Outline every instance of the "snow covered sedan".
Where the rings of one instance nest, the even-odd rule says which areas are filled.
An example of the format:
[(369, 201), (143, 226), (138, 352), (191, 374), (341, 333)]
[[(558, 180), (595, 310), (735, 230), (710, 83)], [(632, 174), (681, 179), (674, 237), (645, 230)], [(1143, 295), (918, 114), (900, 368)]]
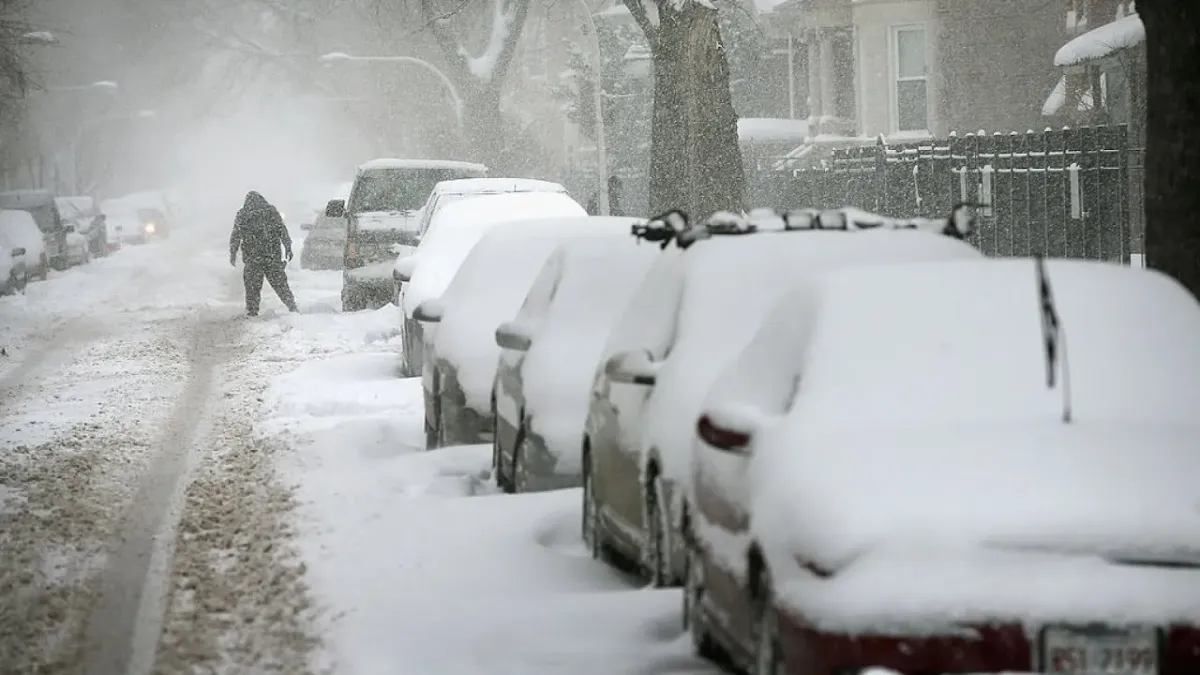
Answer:
[(567, 195), (551, 193), (522, 193), (478, 196), (450, 204), (439, 212), (415, 251), (411, 254), (398, 257), (394, 266), (395, 278), (402, 283), (398, 302), (404, 311), (402, 374), (411, 377), (422, 374), (424, 361), (423, 352), (428, 341), (423, 324), (414, 317), (414, 310), (425, 300), (437, 298), (446, 290), (462, 262), (481, 238), (492, 229), (520, 221), (541, 218), (587, 216), (585, 209)]
[[(752, 336), (755, 327), (780, 295), (813, 271), (833, 266), (905, 260), (931, 260), (980, 257), (980, 253), (960, 239), (972, 221), (958, 209), (949, 221), (897, 221), (853, 210), (816, 213), (789, 214), (786, 229), (763, 230), (738, 219), (713, 219), (705, 227), (684, 229), (653, 266), (635, 297), (614, 325), (594, 376), (583, 447), (583, 534), (594, 556), (640, 565), (648, 579), (656, 585), (680, 584), (683, 580), (684, 562), (679, 526), (682, 514), (679, 486), (688, 473), (695, 417), (714, 377)], [(657, 225), (648, 229), (644, 236), (663, 237)]]
[[(0, 210), (0, 244), (10, 251), (10, 256), (24, 258), (27, 278), (36, 277), (42, 280), (46, 279), (51, 266), (45, 243), (45, 237), (31, 214), (25, 210)], [(18, 254), (17, 250), (23, 250), (23, 254)]]
[(487, 167), (472, 163), (444, 160), (376, 159), (358, 166), (349, 199), (330, 201), (325, 214), (332, 218), (344, 218), (346, 235), (344, 254), (342, 300), (343, 310), (348, 312), (381, 307), (394, 300), (393, 268), (396, 256), (402, 250), (410, 250), (418, 244), (417, 230), (421, 209), (434, 185), (443, 180), (486, 176)]
[(496, 341), (496, 329), (516, 314), (541, 268), (560, 244), (577, 239), (592, 239), (630, 231), (631, 218), (591, 217), (585, 215), (514, 222), (486, 233), (471, 250), (442, 296), (422, 302), (413, 315), (418, 320), (439, 325), (429, 344), (421, 376), (426, 398), (425, 415), (427, 448), (491, 442), (493, 427), (491, 396), (501, 350)]
[(538, 192), (568, 194), (566, 188), (559, 183), (526, 178), (488, 177), (486, 178), (466, 178), (441, 181), (434, 186), (421, 212), (421, 217), (418, 228), (418, 236), (423, 237), (429, 230), (441, 209), (450, 204), (469, 197), (498, 194)]
[(610, 236), (563, 243), (545, 264), (514, 319), (497, 327), (494, 335), (501, 350), (492, 396), (493, 446), (496, 481), (508, 493), (576, 487), (580, 481), (580, 450), (587, 410), (589, 385), (610, 327), (629, 300), (661, 249), (629, 236), (629, 227), (640, 220), (618, 219), (626, 228), (614, 228)]
[(1154, 674), (1200, 672), (1200, 424), (1195, 407), (1200, 391), (1200, 307), (1179, 284), (1158, 273), (1096, 262), (1005, 259), (880, 266), (835, 271), (780, 301), (749, 345), (715, 383), (694, 422), (685, 610), (695, 645), (703, 652), (724, 651), (753, 673), (839, 673), (879, 664), (902, 673), (1020, 672)]

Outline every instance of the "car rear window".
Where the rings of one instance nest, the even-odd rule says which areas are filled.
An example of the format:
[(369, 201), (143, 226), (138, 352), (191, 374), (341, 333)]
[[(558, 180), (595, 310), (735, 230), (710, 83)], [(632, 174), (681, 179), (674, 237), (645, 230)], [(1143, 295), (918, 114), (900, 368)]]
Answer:
[(360, 175), (353, 190), (350, 206), (350, 213), (369, 212), (414, 211), (423, 207), (435, 185), (443, 180), (477, 177), (477, 172), (468, 169), (422, 168), (392, 168), (367, 171)]

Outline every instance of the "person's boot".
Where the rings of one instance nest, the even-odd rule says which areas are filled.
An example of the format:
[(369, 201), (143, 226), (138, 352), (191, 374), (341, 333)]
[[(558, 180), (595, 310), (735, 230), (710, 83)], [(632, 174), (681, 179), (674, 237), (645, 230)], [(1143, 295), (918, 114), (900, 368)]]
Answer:
[(289, 304), (288, 308), (290, 312), (295, 313), (299, 313), (298, 306), (294, 303), (290, 305)]
[(258, 315), (258, 309), (249, 309), (248, 307), (246, 314), (249, 317), (254, 317)]

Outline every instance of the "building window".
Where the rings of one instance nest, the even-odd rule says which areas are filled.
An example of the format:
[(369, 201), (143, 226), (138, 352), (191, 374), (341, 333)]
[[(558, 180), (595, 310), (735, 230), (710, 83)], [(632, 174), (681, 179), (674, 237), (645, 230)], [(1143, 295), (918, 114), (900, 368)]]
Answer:
[(924, 28), (899, 28), (894, 31), (893, 48), (893, 64), (895, 79), (894, 116), (897, 131), (929, 131), (928, 97), (928, 78), (926, 32)]

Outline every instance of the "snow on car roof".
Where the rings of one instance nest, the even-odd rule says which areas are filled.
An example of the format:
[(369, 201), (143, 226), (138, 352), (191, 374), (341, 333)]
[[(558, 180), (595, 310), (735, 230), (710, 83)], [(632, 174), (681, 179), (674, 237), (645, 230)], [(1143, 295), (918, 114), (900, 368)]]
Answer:
[(628, 237), (630, 218), (584, 216), (546, 218), (513, 223), (485, 233), (463, 261), (441, 299), (444, 305), (444, 314), (437, 331), (435, 346), (438, 357), (449, 360), (455, 367), (469, 406), (477, 410), (487, 410), (499, 352), (493, 333), (499, 324), (513, 318), (541, 269), (559, 244), (576, 238), (614, 236)]
[(0, 207), (15, 209), (21, 209), (45, 205), (54, 202), (53, 194), (49, 191), (42, 189), (20, 189), (0, 192)]
[(769, 232), (753, 235), (715, 238), (699, 241), (678, 257), (663, 256), (643, 282), (642, 290), (659, 298), (639, 308), (637, 297), (615, 328), (605, 350), (606, 357), (621, 349), (649, 349), (660, 359), (669, 345), (670, 351), (660, 370), (646, 409), (647, 429), (646, 447), (658, 447), (665, 460), (661, 469), (677, 479), (688, 463), (672, 453), (690, 450), (696, 415), (716, 375), (752, 337), (759, 324), (781, 295), (816, 271), (836, 265), (869, 264), (882, 261), (976, 258), (982, 254), (959, 239), (912, 230), (872, 230), (844, 232), (815, 231)]
[[(524, 396), (534, 432), (546, 439), (548, 448), (577, 448), (579, 431), (586, 421), (591, 379), (613, 322), (639, 287), (647, 271), (660, 254), (659, 247), (647, 242), (640, 242), (627, 235), (628, 229), (638, 219), (624, 218), (614, 235), (562, 244), (556, 254), (561, 270), (551, 303), (534, 328), (532, 344), (521, 367)], [(579, 453), (566, 453), (555, 468), (559, 473), (579, 471)]]
[[(966, 547), (999, 549), (955, 572), (984, 590), (962, 598), (956, 612), (1000, 613), (1022, 609), (1017, 616), (1097, 612), (1090, 620), (1167, 611), (1170, 598), (1107, 594), (1104, 583), (1085, 592), (1067, 570), (1063, 592), (1032, 603), (1017, 568), (1022, 564), (1054, 567), (1054, 560), (996, 561), (1003, 552), (1086, 556), (1081, 573), (1128, 581), (1115, 586), (1145, 588), (1145, 582), (1105, 567), (1102, 557), (1200, 563), (1200, 483), (1199, 425), (1193, 407), (1200, 393), (1200, 305), (1177, 283), (1158, 273), (1095, 262), (1050, 261), (1046, 268), (1067, 347), (1075, 418), (1069, 425), (1061, 422), (1062, 387), (1048, 388), (1034, 263), (1024, 259), (881, 266), (832, 272), (814, 289), (818, 315), (802, 365), (797, 399), (783, 419), (765, 423), (755, 438), (754, 528), (759, 537), (797, 547), (796, 554), (829, 570), (844, 566), (850, 595), (865, 597), (870, 591), (855, 587), (853, 561), (865, 552), (899, 546), (932, 565), (953, 564)], [(892, 578), (890, 590), (872, 586), (878, 598), (903, 592), (901, 575)], [(797, 596), (797, 602), (824, 602), (815, 588)], [(784, 319), (795, 310), (784, 302), (772, 319)], [(928, 608), (948, 598), (915, 607), (926, 617)], [(1081, 564), (1069, 557), (1058, 564)]]
[(10, 248), (22, 247), (27, 250), (27, 258), (36, 259), (44, 249), (44, 237), (32, 215), (28, 211), (4, 209), (0, 211), (0, 238), (7, 242)]
[(567, 192), (566, 188), (558, 183), (535, 179), (498, 177), (470, 178), (446, 180), (441, 181), (434, 186), (433, 194), (473, 194), (481, 192)]
[(55, 202), (59, 209), (61, 215), (66, 218), (74, 218), (89, 215), (95, 210), (94, 199), (88, 196), (68, 196), (66, 197), (56, 197)]
[(438, 297), (447, 287), (470, 250), (487, 232), (498, 226), (520, 221), (550, 217), (586, 216), (586, 210), (567, 195), (554, 193), (512, 193), (475, 197), (450, 204), (436, 214), (435, 219), (413, 255), (417, 256), (416, 267), (404, 291), (403, 305), (408, 317), (425, 300)]
[(460, 170), (483, 172), (488, 170), (486, 166), (481, 164), (461, 161), (446, 160), (380, 158), (363, 163), (357, 167), (357, 172), (386, 169), (437, 169)]

